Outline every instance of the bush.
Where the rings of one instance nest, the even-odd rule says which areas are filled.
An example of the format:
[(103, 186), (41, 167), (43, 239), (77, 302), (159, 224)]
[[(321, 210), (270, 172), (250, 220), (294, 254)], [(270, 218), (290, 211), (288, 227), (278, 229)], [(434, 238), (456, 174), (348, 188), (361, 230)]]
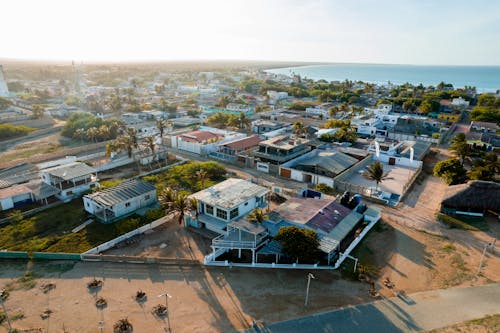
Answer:
[(21, 126), (17, 126), (9, 124), (0, 124), (0, 140), (10, 139), (28, 134), (30, 132), (34, 131), (35, 129), (30, 127), (19, 125)]
[(123, 318), (125, 319), (121, 319), (116, 322), (113, 327), (114, 333), (124, 333), (131, 332), (133, 329), (133, 327), (131, 323), (129, 322), (127, 318)]
[(482, 218), (469, 217), (465, 216), (461, 216), (460, 219), (441, 213), (437, 213), (437, 219), (442, 223), (446, 225), (450, 228), (454, 228), (458, 229), (474, 231), (488, 230), (489, 227), (486, 221)]

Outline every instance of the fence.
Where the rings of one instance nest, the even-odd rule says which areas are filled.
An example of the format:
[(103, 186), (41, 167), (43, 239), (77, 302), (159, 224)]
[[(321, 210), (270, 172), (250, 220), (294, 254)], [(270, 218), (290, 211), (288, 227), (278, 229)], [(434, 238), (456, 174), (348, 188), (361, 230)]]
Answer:
[(194, 260), (178, 258), (172, 258), (150, 257), (143, 257), (129, 256), (119, 255), (81, 254), (81, 261), (107, 262), (121, 262), (141, 264), (151, 264), (174, 265), (201, 265), (198, 261)]
[(61, 253), (41, 252), (36, 252), (32, 253), (32, 259), (37, 260), (81, 260), (81, 256), (80, 254), (70, 253)]
[[(22, 212), (21, 213), (23, 217), (29, 217), (35, 214), (57, 206), (62, 204), (65, 203), (61, 201), (57, 201), (55, 202), (44, 206), (38, 207), (28, 211)], [(2, 219), (0, 219), (0, 225), (7, 223), (8, 223), (13, 219), (10, 217), (6, 217)]]
[(150, 223), (129, 232), (116, 238), (104, 243), (85, 252), (82, 254), (97, 254), (100, 252), (105, 251), (130, 238), (137, 235), (144, 233), (145, 231), (153, 229), (167, 222), (172, 218), (172, 214), (163, 217)]
[(29, 259), (30, 257), (29, 253), (28, 252), (16, 251), (0, 251), (0, 259)]

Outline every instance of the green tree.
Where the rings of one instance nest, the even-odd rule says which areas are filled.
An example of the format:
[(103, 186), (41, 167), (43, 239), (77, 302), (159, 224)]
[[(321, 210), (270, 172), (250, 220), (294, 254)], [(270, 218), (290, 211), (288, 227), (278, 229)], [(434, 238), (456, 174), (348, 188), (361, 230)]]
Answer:
[(298, 136), (302, 136), (307, 133), (307, 129), (301, 121), (297, 121), (293, 124), (292, 129), (294, 134)]
[(247, 129), (251, 126), (251, 122), (250, 118), (249, 118), (244, 114), (246, 113), (240, 112), (238, 119), (238, 124), (240, 129)]
[(248, 221), (256, 223), (262, 223), (269, 218), (264, 212), (261, 208), (257, 208), (253, 210), (252, 210), (248, 216), (246, 218)]
[(160, 133), (160, 137), (163, 143), (163, 138), (164, 132), (168, 125), (168, 122), (166, 120), (162, 119), (158, 119), (157, 121), (156, 119), (156, 126), (158, 129)]
[(447, 185), (452, 185), (462, 183), (466, 180), (466, 171), (463, 166), (461, 162), (457, 159), (450, 159), (442, 161), (436, 163), (433, 171), (434, 175), (443, 179)]
[(217, 104), (215, 105), (222, 108), (226, 108), (227, 106), (231, 101), (229, 96), (225, 95), (219, 98)]
[(459, 133), (452, 138), (449, 149), (459, 159), (463, 167), (465, 160), (469, 157), (471, 153), (471, 149), (469, 145), (466, 141), (466, 137), (464, 133)]
[(42, 105), (33, 105), (33, 110), (32, 108), (33, 115), (35, 118), (39, 119), (43, 117), (45, 110)]
[(428, 114), (433, 111), (433, 106), (430, 100), (425, 100), (420, 104), (419, 108), (420, 112), (427, 115)]
[(379, 185), (383, 180), (390, 179), (387, 175), (384, 175), (383, 165), (380, 161), (376, 161), (367, 167), (367, 177), (372, 180), (376, 182), (376, 191), (378, 191), (378, 187)]
[(222, 112), (218, 112), (209, 116), (206, 121), (208, 125), (219, 128), (223, 128), (227, 125), (229, 116), (228, 114)]
[(313, 230), (299, 228), (294, 226), (284, 227), (280, 228), (275, 238), (277, 240), (281, 242), (283, 252), (288, 256), (295, 259), (298, 263), (300, 257), (300, 261), (312, 263), (315, 262), (320, 258), (319, 241), (317, 234)]
[(197, 211), (198, 204), (196, 199), (188, 197), (187, 193), (183, 192), (179, 192), (171, 188), (167, 188), (159, 195), (159, 200), (165, 210), (167, 214), (174, 213), (172, 214), (177, 214), (179, 225), (184, 221), (185, 223), (184, 217), (187, 212), (192, 211)]

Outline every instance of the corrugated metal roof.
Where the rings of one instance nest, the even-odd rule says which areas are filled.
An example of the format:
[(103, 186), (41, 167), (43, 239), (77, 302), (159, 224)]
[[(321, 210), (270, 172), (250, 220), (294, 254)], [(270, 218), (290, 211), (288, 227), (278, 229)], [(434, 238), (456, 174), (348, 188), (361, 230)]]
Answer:
[(338, 174), (350, 167), (358, 162), (358, 160), (352, 157), (340, 152), (320, 152), (317, 156), (300, 162), (298, 166), (318, 166), (324, 169), (332, 172)]
[(157, 189), (155, 186), (149, 183), (139, 180), (130, 180), (132, 181), (127, 181), (117, 186), (110, 188), (94, 193), (86, 195), (84, 196), (90, 199), (105, 206), (112, 206), (118, 203), (124, 202), (134, 198), (152, 191)]
[(355, 211), (351, 211), (351, 213), (344, 218), (328, 235), (328, 239), (329, 238), (340, 243), (351, 231), (362, 218), (363, 220), (363, 215)]
[(35, 180), (37, 181), (32, 181), (26, 184), (27, 187), (30, 188), (36, 199), (39, 200), (47, 198), (60, 192), (60, 190), (59, 189), (55, 187), (45, 183), (40, 180)]
[(71, 163), (44, 170), (44, 172), (64, 180), (70, 180), (79, 177), (96, 173), (96, 169), (93, 168), (83, 163), (79, 162)]

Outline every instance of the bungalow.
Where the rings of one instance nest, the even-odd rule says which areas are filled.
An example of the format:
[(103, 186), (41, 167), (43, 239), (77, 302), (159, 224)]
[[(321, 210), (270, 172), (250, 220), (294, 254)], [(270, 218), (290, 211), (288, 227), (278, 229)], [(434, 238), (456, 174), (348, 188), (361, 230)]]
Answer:
[(16, 185), (6, 188), (0, 189), (0, 210), (7, 210), (16, 207), (21, 206), (24, 204), (31, 203), (33, 200), (33, 196), (30, 189), (24, 185)]
[(114, 187), (90, 194), (84, 195), (83, 200), (85, 210), (96, 217), (100, 221), (104, 223), (110, 223), (132, 214), (143, 208), (155, 205), (157, 201), (156, 187), (149, 183), (138, 180), (131, 180)]
[(41, 171), (41, 178), (43, 182), (59, 189), (59, 193), (56, 195), (60, 200), (67, 201), (71, 200), (75, 196), (98, 186), (97, 171), (93, 168), (81, 162), (75, 162), (50, 168)]
[[(256, 147), (262, 140), (256, 135), (251, 136), (242, 138), (223, 143), (218, 145), (216, 152), (209, 153), (212, 157), (228, 161), (235, 161), (238, 159), (238, 155), (250, 150)], [(243, 157), (243, 163), (245, 160)]]
[[(293, 226), (311, 230), (317, 233), (319, 240), (319, 249), (324, 252), (328, 263), (329, 264), (342, 257), (342, 261), (366, 233), (380, 218), (380, 212), (374, 208), (367, 208), (364, 204), (359, 204), (352, 210), (331, 199), (295, 198), (291, 198), (268, 214), (270, 218), (263, 223), (271, 236), (275, 236), (282, 227)], [(367, 227), (366, 231), (362, 232)]]
[(261, 207), (266, 207), (267, 205), (265, 198), (270, 191), (266, 188), (241, 179), (231, 178), (209, 188), (193, 194), (189, 197), (197, 199), (198, 203), (197, 213), (196, 217), (186, 216), (186, 225), (190, 225), (198, 228), (203, 227), (221, 234), (225, 234), (229, 223), (249, 213), (256, 208)]
[(355, 158), (333, 149), (329, 150), (321, 150), (317, 149), (288, 162), (280, 166), (279, 172), (280, 176), (311, 184), (317, 184), (322, 183), (332, 187), (334, 182), (333, 178), (344, 171), (359, 162), (358, 159)]
[(172, 147), (181, 150), (189, 151), (190, 152), (201, 155), (207, 155), (214, 151), (216, 151), (219, 144), (245, 137), (246, 135), (241, 133), (226, 131), (208, 127), (200, 127), (200, 129), (198, 130), (178, 135), (171, 137), (171, 143)]
[(254, 121), (251, 123), (252, 132), (255, 133), (259, 134), (268, 132), (276, 130), (284, 127), (284, 124), (277, 122), (275, 122), (268, 120), (263, 119), (259, 119)]

